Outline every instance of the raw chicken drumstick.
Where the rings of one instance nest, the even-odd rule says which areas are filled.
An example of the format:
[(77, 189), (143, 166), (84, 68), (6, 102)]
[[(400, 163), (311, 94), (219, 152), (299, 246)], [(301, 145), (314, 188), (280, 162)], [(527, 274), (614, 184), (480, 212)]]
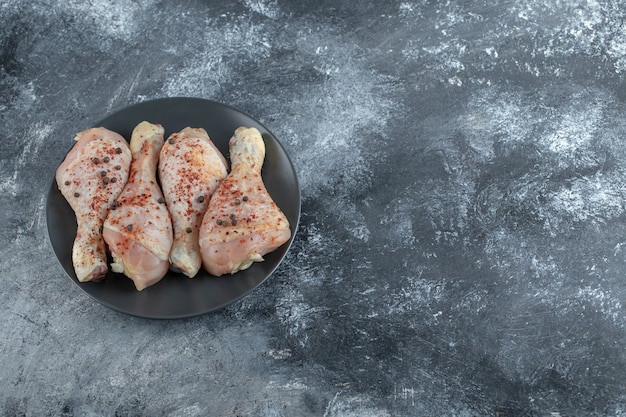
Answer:
[(156, 173), (159, 154), (163, 144), (164, 129), (159, 125), (142, 122), (132, 131), (130, 146), (132, 154), (129, 179), (121, 194), (113, 204), (104, 224), (103, 236), (110, 249), (114, 261), (111, 266), (113, 271), (123, 273), (131, 279), (139, 291), (159, 281), (167, 272), (169, 268), (168, 257), (173, 238), (171, 219), (161, 191), (156, 181)]
[(77, 234), (73, 245), (72, 262), (79, 282), (96, 281), (104, 278), (108, 270), (106, 262), (106, 251), (102, 233), (102, 226), (110, 206), (120, 193), (128, 178), (131, 155), (128, 145), (122, 136), (105, 128), (92, 128), (79, 133), (75, 137), (76, 143), (56, 171), (56, 182), (61, 192), (75, 213), (77, 222)]
[(159, 162), (159, 176), (167, 206), (173, 221), (174, 241), (169, 256), (172, 269), (179, 271), (190, 277), (194, 277), (200, 269), (202, 261), (198, 241), (199, 228), (209, 203), (210, 198), (218, 185), (227, 176), (227, 161), (213, 143), (204, 129), (187, 127), (181, 131), (170, 136), (161, 150)]
[(254, 128), (239, 127), (229, 142), (231, 166), (231, 172), (220, 184), (212, 196), (200, 229), (199, 241), (204, 267), (210, 273), (217, 276), (246, 269), (254, 262), (263, 261), (263, 255), (276, 249), (289, 240), (291, 234), (288, 220), (269, 195), (262, 180), (261, 171), (265, 155), (265, 145), (259, 131)]

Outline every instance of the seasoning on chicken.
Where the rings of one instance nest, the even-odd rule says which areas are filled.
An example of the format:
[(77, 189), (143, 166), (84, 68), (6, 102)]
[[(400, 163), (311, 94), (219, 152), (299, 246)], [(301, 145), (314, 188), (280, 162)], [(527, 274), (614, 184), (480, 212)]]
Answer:
[(219, 185), (212, 197), (200, 229), (199, 240), (204, 268), (211, 274), (217, 276), (243, 270), (249, 267), (255, 262), (263, 261), (263, 255), (273, 251), (289, 240), (291, 233), (288, 220), (267, 192), (261, 176), (261, 170), (265, 156), (265, 145), (259, 131), (254, 128), (239, 127), (229, 142), (231, 166), (231, 172)]
[(204, 129), (187, 127), (181, 131), (172, 134), (165, 143), (160, 153), (159, 168), (159, 176), (165, 200), (173, 222), (174, 239), (169, 258), (173, 270), (179, 271), (190, 277), (194, 277), (200, 269), (202, 261), (198, 241), (199, 228), (211, 197), (218, 185), (227, 176), (227, 161), (213, 143)]
[(110, 249), (114, 261), (111, 265), (113, 271), (123, 273), (132, 280), (139, 291), (160, 281), (169, 269), (168, 255), (172, 245), (173, 235), (170, 215), (164, 203), (164, 198), (156, 180), (156, 174), (159, 154), (163, 144), (164, 129), (159, 125), (142, 122), (132, 132), (130, 147), (132, 155), (129, 178), (121, 194), (113, 204), (104, 224), (103, 236)]
[(99, 127), (86, 130), (77, 134), (75, 138), (76, 143), (56, 171), (56, 181), (59, 189), (75, 213), (77, 222), (77, 234), (73, 245), (72, 260), (77, 277), (80, 282), (103, 280), (108, 270), (105, 245), (102, 235), (102, 226), (110, 206), (120, 193), (128, 178), (131, 155), (128, 145), (122, 136), (107, 129)]

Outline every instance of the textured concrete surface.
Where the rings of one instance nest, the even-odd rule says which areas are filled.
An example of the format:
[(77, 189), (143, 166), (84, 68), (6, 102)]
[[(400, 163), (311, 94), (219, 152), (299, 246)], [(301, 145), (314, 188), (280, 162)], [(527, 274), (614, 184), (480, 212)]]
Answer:
[[(406, 2), (248, 0), (227, 2), (134, 0), (106, 1), (0, 1), (0, 243), (0, 410), (7, 416), (422, 416), (593, 416), (626, 414), (626, 207), (626, 83), (626, 10), (621, 2), (492, 1)], [(281, 140), (297, 168), (302, 190), (302, 219), (294, 245), (278, 271), (251, 295), (219, 312), (185, 320), (153, 321), (117, 314), (89, 298), (64, 275), (46, 238), (45, 193), (74, 133), (130, 104), (165, 96), (198, 96), (228, 103), (258, 118)]]

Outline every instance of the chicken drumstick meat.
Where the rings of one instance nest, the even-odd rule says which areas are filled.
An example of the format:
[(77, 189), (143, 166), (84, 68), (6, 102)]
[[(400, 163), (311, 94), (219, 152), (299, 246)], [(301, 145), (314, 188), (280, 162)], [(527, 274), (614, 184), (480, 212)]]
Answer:
[(239, 127), (229, 142), (230, 158), (232, 167), (230, 172), (217, 188), (211, 199), (200, 229), (199, 242), (204, 267), (209, 273), (218, 276), (246, 269), (255, 262), (263, 261), (263, 256), (277, 248), (289, 240), (291, 233), (288, 220), (267, 192), (261, 176), (261, 170), (265, 156), (265, 144), (259, 131), (254, 128)]
[(211, 196), (219, 184), (227, 176), (227, 161), (213, 143), (204, 129), (187, 127), (179, 132), (171, 134), (160, 152), (159, 167), (159, 176), (165, 199), (173, 222), (174, 240), (169, 257), (173, 269), (181, 272), (190, 277), (194, 277), (200, 269), (202, 263), (198, 241), (199, 228)]
[(96, 281), (104, 278), (108, 270), (106, 260), (106, 251), (102, 233), (102, 226), (110, 206), (120, 193), (128, 179), (131, 153), (127, 143), (122, 136), (105, 128), (99, 127), (86, 130), (77, 134), (75, 138), (76, 143), (56, 171), (56, 182), (61, 192), (75, 213), (77, 222), (77, 234), (73, 245), (72, 261), (79, 282)]
[(172, 245), (173, 235), (170, 215), (165, 205), (165, 200), (156, 180), (156, 174), (159, 154), (163, 145), (163, 126), (142, 122), (132, 132), (130, 146), (132, 157), (129, 178), (121, 194), (113, 204), (104, 224), (103, 236), (110, 249), (113, 259), (112, 268), (113, 272), (122, 272), (132, 280), (139, 291), (161, 280), (169, 268), (168, 254)]

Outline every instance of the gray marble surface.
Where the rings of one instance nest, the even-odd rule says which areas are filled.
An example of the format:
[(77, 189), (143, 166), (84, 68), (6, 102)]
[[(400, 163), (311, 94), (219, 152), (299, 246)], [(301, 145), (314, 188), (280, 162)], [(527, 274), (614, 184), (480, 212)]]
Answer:
[[(626, 28), (626, 7), (620, 2), (527, 1), (407, 2), (248, 0), (225, 2), (136, 0), (80, 1), (5, 0), (0, 3), (0, 242), (0, 409), (6, 416), (498, 416), (597, 416), (626, 414), (626, 145)], [(46, 233), (46, 192), (74, 134), (129, 104), (167, 96), (203, 97), (232, 105), (260, 120), (278, 137), (296, 166), (302, 191), (302, 216), (296, 239), (284, 262), (270, 279), (246, 298), (218, 312), (183, 320), (160, 321), (137, 318), (112, 311), (88, 297), (68, 279), (55, 258)]]

